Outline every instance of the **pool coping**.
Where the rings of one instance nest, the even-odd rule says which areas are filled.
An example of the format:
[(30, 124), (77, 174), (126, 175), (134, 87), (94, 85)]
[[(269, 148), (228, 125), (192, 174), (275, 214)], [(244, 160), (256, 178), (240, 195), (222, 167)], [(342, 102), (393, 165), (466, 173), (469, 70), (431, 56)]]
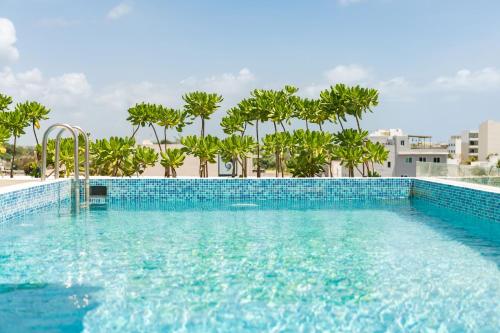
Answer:
[(481, 184), (464, 182), (457, 180), (464, 177), (457, 177), (456, 179), (452, 178), (442, 178), (420, 177), (412, 177), (412, 179), (417, 180), (421, 180), (431, 182), (459, 187), (464, 188), (500, 194), (500, 188), (493, 186)]

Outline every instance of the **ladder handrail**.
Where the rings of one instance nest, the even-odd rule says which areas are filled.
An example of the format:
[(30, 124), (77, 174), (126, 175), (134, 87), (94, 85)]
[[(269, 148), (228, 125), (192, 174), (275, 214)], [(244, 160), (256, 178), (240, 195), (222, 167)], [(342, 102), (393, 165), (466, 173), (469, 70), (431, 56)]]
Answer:
[[(78, 143), (78, 134), (76, 130), (70, 125), (65, 123), (57, 123), (50, 126), (45, 132), (43, 137), (42, 148), (42, 160), (41, 181), (45, 181), (46, 177), (47, 159), (47, 149), (48, 139), (50, 134), (54, 129), (59, 128), (63, 128), (58, 134), (58, 138), (66, 130), (70, 131), (73, 137), (74, 141), (74, 164), (75, 166), (79, 165), (78, 160), (78, 155), (79, 150)], [(75, 171), (74, 176), (75, 181), (79, 181), (79, 173)], [(58, 170), (58, 164), (54, 167)], [(56, 156), (57, 161), (59, 156)]]
[(85, 184), (84, 188), (85, 192), (85, 202), (88, 207), (90, 197), (89, 174), (90, 173), (89, 166), (89, 141), (87, 133), (79, 126), (74, 126), (64, 123), (56, 123), (49, 127), (44, 133), (42, 147), (42, 164), (41, 181), (46, 180), (47, 156), (47, 146), (50, 133), (57, 128), (61, 128), (56, 137), (55, 150), (55, 162), (54, 171), (55, 173), (54, 178), (59, 178), (59, 166), (60, 142), (62, 134), (67, 130), (72, 134), (74, 141), (74, 163), (75, 169), (74, 173), (75, 187), (75, 196), (77, 211), (80, 203), (79, 188), (79, 133), (81, 133), (84, 139), (85, 145)]
[[(90, 187), (89, 183), (90, 167), (90, 152), (89, 141), (87, 133), (79, 126), (72, 126), (74, 129), (81, 133), (84, 139), (85, 149), (85, 157), (84, 168), (85, 175), (84, 173), (85, 179), (85, 200), (87, 207), (90, 201)], [(76, 167), (75, 170), (77, 170)]]

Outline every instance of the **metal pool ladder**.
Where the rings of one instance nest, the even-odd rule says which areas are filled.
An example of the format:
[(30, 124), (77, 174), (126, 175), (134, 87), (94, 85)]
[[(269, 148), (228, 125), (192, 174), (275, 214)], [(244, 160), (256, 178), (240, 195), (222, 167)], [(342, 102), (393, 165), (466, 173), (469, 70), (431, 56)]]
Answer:
[(57, 123), (50, 126), (44, 133), (42, 145), (42, 158), (41, 181), (46, 181), (47, 163), (47, 148), (49, 136), (54, 129), (59, 128), (60, 130), (56, 137), (55, 149), (54, 178), (59, 179), (60, 140), (62, 135), (66, 131), (70, 132), (74, 140), (74, 167), (75, 165), (73, 188), (74, 186), (75, 210), (78, 212), (80, 205), (79, 158), (79, 134), (83, 135), (85, 147), (85, 156), (84, 173), (85, 177), (84, 182), (84, 194), (85, 202), (84, 207), (88, 207), (90, 199), (89, 172), (89, 141), (86, 132), (80, 127), (71, 125), (64, 123)]

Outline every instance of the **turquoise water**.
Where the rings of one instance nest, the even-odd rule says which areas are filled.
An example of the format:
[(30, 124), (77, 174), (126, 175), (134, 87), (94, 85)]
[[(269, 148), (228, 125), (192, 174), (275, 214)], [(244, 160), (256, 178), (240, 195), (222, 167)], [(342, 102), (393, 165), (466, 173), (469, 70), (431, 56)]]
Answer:
[(303, 332), (324, 331), (347, 332), (417, 332), (428, 331), (451, 332), (500, 332), (500, 224), (453, 213), (417, 200), (404, 200), (369, 203), (352, 202), (311, 205), (293, 203), (264, 206), (251, 203), (222, 203), (216, 206), (184, 205), (166, 206), (143, 203), (123, 204), (96, 209), (76, 217), (58, 208), (0, 226), (0, 332), (49, 331), (86, 332)]

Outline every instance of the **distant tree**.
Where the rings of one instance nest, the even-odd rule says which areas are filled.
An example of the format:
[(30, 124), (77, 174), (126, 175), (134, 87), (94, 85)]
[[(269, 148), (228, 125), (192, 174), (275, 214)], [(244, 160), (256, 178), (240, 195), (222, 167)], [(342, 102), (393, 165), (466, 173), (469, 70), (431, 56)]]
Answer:
[(18, 109), (13, 110), (15, 111), (4, 111), (0, 113), (0, 126), (7, 130), (14, 138), (13, 149), (11, 163), (10, 178), (13, 178), (13, 171), (15, 166), (14, 162), (16, 153), (17, 140), (20, 136), (25, 134), (24, 129), (29, 126), (29, 120), (27, 119), (25, 114)]
[(186, 157), (185, 153), (182, 149), (178, 148), (166, 148), (165, 152), (161, 153), (161, 157), (162, 157), (160, 162), (162, 166), (166, 169), (166, 177), (177, 177), (177, 173), (176, 169), (182, 166)]
[(29, 123), (31, 123), (32, 128), (35, 140), (38, 146), (39, 142), (36, 131), (38, 129), (40, 129), (40, 121), (49, 119), (48, 114), (50, 113), (50, 109), (47, 108), (41, 104), (35, 101), (25, 101), (27, 102), (17, 104), (16, 109), (20, 112), (24, 114)]
[(190, 115), (194, 117), (199, 117), (201, 120), (201, 131), (200, 136), (203, 138), (205, 135), (205, 120), (211, 119), (210, 117), (220, 106), (220, 104), (223, 100), (222, 96), (214, 93), (209, 93), (197, 91), (186, 94), (182, 97), (185, 103), (184, 110)]
[(208, 177), (208, 163), (216, 163), (216, 157), (219, 150), (219, 138), (209, 135), (203, 137), (193, 136), (187, 136), (182, 138), (181, 142), (184, 146), (183, 151), (198, 158), (200, 162), (199, 171), (199, 177)]

